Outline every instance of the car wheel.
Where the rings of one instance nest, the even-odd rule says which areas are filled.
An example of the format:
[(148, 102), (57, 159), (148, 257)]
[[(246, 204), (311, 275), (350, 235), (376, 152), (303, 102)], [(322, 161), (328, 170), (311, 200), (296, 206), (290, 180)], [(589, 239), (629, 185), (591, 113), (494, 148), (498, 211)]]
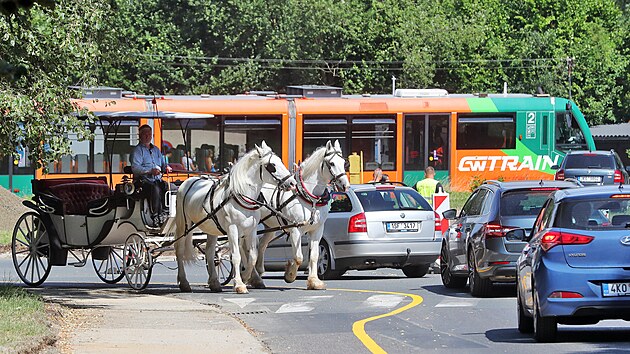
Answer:
[(469, 250), (468, 254), (468, 258), (469, 276), (468, 278), (470, 290), (471, 295), (478, 297), (486, 297), (490, 295), (491, 291), (492, 284), (490, 279), (481, 278), (476, 268), (476, 263), (474, 259), (474, 255), (472, 250)]
[(326, 280), (339, 279), (346, 271), (332, 270), (332, 254), (328, 245), (325, 241), (321, 241), (319, 247), (319, 257), (317, 265), (317, 272), (320, 279)]
[(411, 265), (405, 266), (401, 269), (405, 275), (410, 278), (419, 278), (424, 276), (427, 274), (430, 267), (430, 264), (423, 264), (421, 265)]
[(517, 287), (517, 304), (518, 324), (518, 328), (519, 332), (524, 333), (530, 333), (534, 332), (534, 325), (532, 317), (527, 316), (526, 312), (522, 303), (520, 292)]
[(551, 342), (555, 341), (557, 333), (557, 321), (555, 317), (542, 317), (540, 313), (539, 306), (536, 294), (533, 288), (533, 297), (534, 303), (533, 310), (534, 314), (533, 318), (534, 336), (537, 342)]
[(440, 259), (440, 272), (441, 278), (443, 285), (447, 288), (462, 288), (466, 286), (467, 281), (467, 277), (458, 277), (451, 274), (449, 264), (450, 257), (445, 243), (442, 244)]

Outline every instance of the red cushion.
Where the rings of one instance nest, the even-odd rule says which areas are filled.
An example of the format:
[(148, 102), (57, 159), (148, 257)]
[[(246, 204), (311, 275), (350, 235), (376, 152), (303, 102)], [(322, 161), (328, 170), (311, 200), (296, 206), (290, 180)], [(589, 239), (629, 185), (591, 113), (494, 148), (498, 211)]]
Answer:
[(90, 201), (110, 196), (112, 192), (107, 184), (99, 183), (87, 183), (82, 181), (81, 183), (71, 183), (54, 185), (50, 187), (50, 190), (53, 195), (62, 200), (64, 207), (64, 214), (77, 215), (83, 215), (88, 213), (87, 205)]

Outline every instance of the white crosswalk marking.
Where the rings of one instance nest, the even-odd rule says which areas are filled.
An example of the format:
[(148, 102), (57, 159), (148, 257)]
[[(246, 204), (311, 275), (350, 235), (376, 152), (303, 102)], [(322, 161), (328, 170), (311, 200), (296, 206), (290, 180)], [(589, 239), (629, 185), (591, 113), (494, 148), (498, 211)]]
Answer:
[(314, 296), (305, 296), (301, 297), (301, 299), (310, 300), (322, 300), (329, 299), (335, 297), (332, 295), (316, 295)]
[(404, 298), (404, 296), (394, 295), (373, 295), (364, 301), (363, 305), (367, 307), (389, 308), (397, 306)]
[(312, 311), (315, 307), (308, 305), (312, 303), (308, 302), (297, 302), (295, 303), (290, 303), (284, 304), (275, 312), (278, 313), (288, 313), (303, 312), (307, 312)]
[(466, 299), (462, 298), (463, 299), (446, 299), (437, 304), (435, 307), (472, 307), (477, 306), (478, 302), (479, 304), (480, 299), (470, 298)]
[(227, 301), (233, 303), (237, 305), (241, 308), (243, 308), (252, 302), (256, 300), (255, 298), (231, 298), (227, 299), (226, 297), (225, 301)]

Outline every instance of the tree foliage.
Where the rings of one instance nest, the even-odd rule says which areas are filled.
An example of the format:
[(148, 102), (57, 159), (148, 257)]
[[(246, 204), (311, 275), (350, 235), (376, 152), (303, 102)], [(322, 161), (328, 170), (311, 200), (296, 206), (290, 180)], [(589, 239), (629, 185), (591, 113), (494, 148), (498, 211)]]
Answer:
[(72, 85), (88, 85), (96, 83), (96, 67), (105, 64), (101, 57), (101, 47), (107, 48), (111, 44), (103, 34), (104, 16), (112, 14), (109, 6), (87, 1), (58, 1), (55, 6), (41, 6), (37, 2), (29, 9), (18, 8), (12, 13), (0, 17), (0, 58), (6, 66), (20, 70), (7, 70), (0, 78), (0, 117), (4, 123), (0, 127), (0, 155), (15, 155), (17, 149), (22, 148), (28, 150), (31, 161), (44, 165), (69, 151), (68, 132), (75, 132), (79, 138), (90, 138), (89, 132), (84, 129), (84, 122), (79, 119), (76, 110), (70, 103), (71, 91), (67, 88)]

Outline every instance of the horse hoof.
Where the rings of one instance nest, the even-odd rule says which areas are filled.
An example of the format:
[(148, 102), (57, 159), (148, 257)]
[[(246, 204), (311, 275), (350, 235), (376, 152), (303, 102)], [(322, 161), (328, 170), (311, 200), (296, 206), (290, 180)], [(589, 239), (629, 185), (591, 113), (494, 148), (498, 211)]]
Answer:
[(222, 292), (222, 288), (220, 284), (218, 282), (216, 283), (208, 283), (208, 285), (207, 285), (211, 292)]
[(286, 283), (293, 283), (296, 279), (296, 275), (295, 273), (293, 274), (285, 274), (284, 279)]
[(325, 290), (326, 288), (326, 284), (322, 281), (318, 279), (317, 280), (313, 280), (309, 279), (307, 282), (307, 290)]
[(266, 289), (266, 285), (262, 282), (253, 282), (249, 284), (250, 287), (256, 289)]
[(193, 291), (192, 290), (189, 284), (183, 285), (184, 284), (180, 284), (179, 287), (181, 292), (189, 293)]
[(237, 294), (245, 294), (249, 293), (249, 292), (246, 286), (244, 285), (240, 286), (235, 286), (235, 290)]

